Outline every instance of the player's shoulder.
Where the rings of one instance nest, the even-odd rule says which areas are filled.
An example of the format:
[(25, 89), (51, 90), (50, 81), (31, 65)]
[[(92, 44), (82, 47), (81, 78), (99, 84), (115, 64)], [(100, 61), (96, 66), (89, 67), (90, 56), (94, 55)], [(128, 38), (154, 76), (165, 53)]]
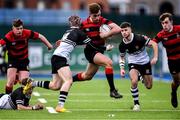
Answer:
[(179, 31), (180, 31), (180, 25), (174, 25), (173, 28), (174, 30)]
[(5, 36), (9, 41), (12, 37), (13, 39), (14, 34), (13, 36), (13, 31), (12, 30), (10, 31), (8, 33), (7, 32)]
[(23, 29), (23, 32), (26, 33), (31, 33), (31, 30), (27, 29)]

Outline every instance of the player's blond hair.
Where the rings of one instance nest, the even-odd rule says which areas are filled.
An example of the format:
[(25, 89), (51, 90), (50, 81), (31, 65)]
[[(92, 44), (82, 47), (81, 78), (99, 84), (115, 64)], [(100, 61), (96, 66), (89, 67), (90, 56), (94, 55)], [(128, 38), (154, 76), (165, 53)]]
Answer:
[(70, 25), (70, 26), (74, 26), (79, 27), (81, 24), (81, 18), (79, 16), (75, 15), (71, 16), (70, 16), (68, 20)]

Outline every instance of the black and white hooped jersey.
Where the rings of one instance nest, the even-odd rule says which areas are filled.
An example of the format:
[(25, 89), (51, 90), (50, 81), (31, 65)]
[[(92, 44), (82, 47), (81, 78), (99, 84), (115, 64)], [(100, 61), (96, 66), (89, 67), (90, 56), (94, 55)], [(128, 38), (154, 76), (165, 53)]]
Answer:
[(143, 35), (135, 34), (132, 33), (132, 39), (130, 41), (126, 42), (124, 38), (123, 40), (119, 46), (120, 56), (124, 57), (127, 51), (128, 55), (128, 63), (140, 64), (140, 65), (148, 63), (150, 60), (150, 59), (145, 48), (147, 44), (148, 44), (150, 40), (149, 38), (147, 39), (145, 39)]
[(13, 109), (17, 109), (17, 104), (20, 104), (24, 106), (29, 106), (29, 102), (30, 98), (24, 95), (23, 92), (23, 87), (20, 87), (18, 88), (10, 94), (10, 98), (11, 98), (9, 101), (10, 104)]
[(89, 39), (86, 34), (78, 28), (72, 27), (71, 29), (66, 31), (63, 36), (61, 40), (62, 40), (60, 44), (56, 49), (53, 54), (54, 55), (55, 55), (59, 56), (64, 57), (68, 60), (70, 60), (70, 54), (74, 49), (76, 45), (80, 45), (87, 44), (91, 41), (90, 37)]

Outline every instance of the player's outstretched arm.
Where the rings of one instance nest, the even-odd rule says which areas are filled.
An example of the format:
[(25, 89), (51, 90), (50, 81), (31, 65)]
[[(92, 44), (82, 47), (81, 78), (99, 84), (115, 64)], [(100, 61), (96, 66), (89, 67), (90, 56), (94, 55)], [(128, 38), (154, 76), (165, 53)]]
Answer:
[(52, 44), (48, 41), (46, 37), (41, 34), (39, 34), (39, 38), (48, 48), (48, 50), (51, 50), (53, 48)]
[(41, 104), (37, 104), (33, 106), (26, 106), (19, 104), (17, 106), (18, 111), (19, 110), (40, 110), (44, 108), (45, 107)]

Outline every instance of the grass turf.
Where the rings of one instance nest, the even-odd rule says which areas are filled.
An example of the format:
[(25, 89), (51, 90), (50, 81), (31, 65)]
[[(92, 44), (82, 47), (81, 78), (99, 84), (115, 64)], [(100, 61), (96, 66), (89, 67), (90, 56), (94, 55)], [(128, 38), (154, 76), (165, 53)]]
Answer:
[[(38, 119), (45, 120), (55, 120), (59, 119), (68, 120), (107, 120), (105, 119), (112, 120), (110, 119), (117, 120), (123, 119), (129, 120), (133, 119), (142, 120), (142, 119), (147, 120), (163, 119), (170, 120), (176, 120), (180, 119), (180, 107), (175, 109), (171, 106), (170, 99), (170, 91), (171, 93), (170, 83), (166, 83), (161, 81), (154, 81), (152, 90), (147, 90), (142, 83), (139, 82), (139, 90), (140, 98), (139, 96), (141, 107), (141, 112), (135, 112), (130, 109), (133, 105), (133, 100), (130, 91), (130, 80), (115, 80), (116, 86), (119, 92), (123, 94), (123, 98), (119, 99), (109, 98), (109, 88), (106, 80), (93, 80), (85, 82), (78, 82), (74, 83), (71, 89), (66, 102), (65, 105), (66, 108), (72, 112), (66, 113), (61, 113), (55, 114), (49, 113), (46, 109), (39, 111), (29, 111), (21, 110), (23, 111), (11, 110), (0, 110), (0, 120), (7, 120), (11, 119), (24, 120), (34, 120)], [(47, 100), (47, 103), (44, 103), (45, 107), (56, 107), (58, 100), (59, 91), (54, 91), (48, 90), (41, 88), (35, 88), (34, 91), (40, 93), (40, 96), (32, 96), (30, 104), (34, 104), (38, 102), (38, 98), (43, 98)], [(0, 91), (4, 93), (5, 80), (0, 80)], [(178, 97), (180, 97), (180, 91), (178, 91)], [(18, 85), (14, 86), (18, 88)]]

